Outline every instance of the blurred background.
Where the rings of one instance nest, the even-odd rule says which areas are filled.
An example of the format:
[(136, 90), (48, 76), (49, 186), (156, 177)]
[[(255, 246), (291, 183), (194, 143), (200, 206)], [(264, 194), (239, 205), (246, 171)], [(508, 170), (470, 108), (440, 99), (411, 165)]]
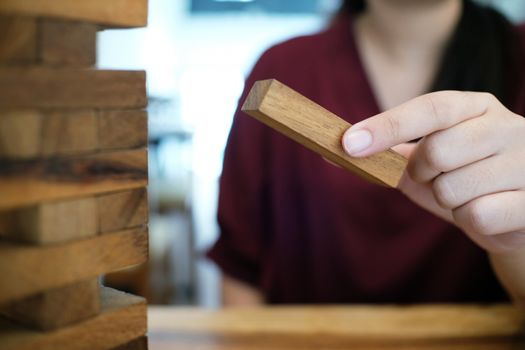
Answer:
[[(157, 0), (149, 2), (149, 23), (147, 28), (128, 30), (106, 30), (98, 34), (98, 67), (112, 69), (146, 69), (149, 100), (150, 224), (150, 263), (106, 276), (106, 284), (146, 296), (151, 304), (195, 305), (212, 308), (217, 307), (220, 301), (220, 271), (205, 258), (205, 253), (218, 236), (216, 213), (218, 193), (218, 181), (221, 171), (223, 152), (235, 108), (243, 87), (244, 78), (261, 53), (270, 46), (291, 37), (315, 32), (323, 28), (339, 5), (339, 0)], [(525, 20), (525, 0), (485, 0), (479, 1), (498, 8), (515, 22)]]

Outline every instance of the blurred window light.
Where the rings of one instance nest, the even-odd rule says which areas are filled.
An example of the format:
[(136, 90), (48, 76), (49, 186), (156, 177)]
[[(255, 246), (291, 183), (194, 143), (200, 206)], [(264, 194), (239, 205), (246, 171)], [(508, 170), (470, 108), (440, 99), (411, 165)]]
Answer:
[(477, 0), (478, 2), (492, 6), (500, 11), (512, 21), (516, 23), (525, 21), (525, 1), (521, 0)]
[(190, 11), (194, 14), (205, 13), (238, 12), (256, 12), (274, 14), (312, 14), (325, 13), (334, 9), (339, 5), (340, 0), (288, 0), (284, 1), (280, 0), (191, 0)]

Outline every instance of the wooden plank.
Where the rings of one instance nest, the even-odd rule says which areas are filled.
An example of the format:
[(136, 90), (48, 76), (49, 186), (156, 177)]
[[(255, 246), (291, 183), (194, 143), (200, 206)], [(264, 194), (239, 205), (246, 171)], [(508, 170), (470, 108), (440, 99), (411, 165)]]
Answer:
[(145, 262), (148, 254), (148, 248), (147, 227), (121, 231), (92, 238), (60, 244), (41, 246), (33, 246), (4, 242), (0, 243), (0, 304), (19, 299), (50, 289), (62, 287), (76, 282), (96, 277), (102, 274)]
[(147, 150), (142, 148), (137, 150), (111, 152), (79, 157), (53, 158), (45, 160), (13, 161), (0, 160), (0, 210), (27, 206), (38, 202), (84, 196), (93, 194), (144, 187), (147, 183)]
[(78, 282), (67, 286), (46, 291), (8, 304), (1, 309), (0, 313), (25, 325), (43, 330), (49, 330), (63, 327), (86, 319), (97, 315), (100, 311), (100, 299), (98, 278)]
[(145, 73), (141, 71), (96, 70), (73, 68), (55, 69), (51, 67), (34, 67), (30, 68), (16, 67), (0, 67), (0, 107), (13, 108), (144, 108), (147, 103), (145, 84)]
[(40, 137), (36, 139), (40, 142), (40, 156), (48, 156), (78, 154), (90, 152), (98, 148), (97, 131), (98, 126), (96, 112), (92, 110), (80, 110), (78, 111), (52, 111), (46, 112), (42, 122)]
[(344, 120), (276, 80), (257, 81), (252, 88), (241, 109), (248, 114), (321, 155), (334, 163), (351, 171), (373, 182), (393, 187), (397, 186), (407, 164), (407, 160), (399, 154), (391, 150), (365, 158), (354, 158), (347, 155), (340, 144), (343, 133), (352, 125)]
[(342, 306), (285, 307), (234, 308), (218, 310), (206, 310), (194, 308), (149, 307), (149, 336), (152, 347), (176, 349), (339, 349), (404, 349), (465, 350), (469, 349), (500, 350), (521, 349), (525, 342), (523, 325), (525, 320), (525, 315), (512, 305), (492, 305), (488, 306), (468, 305), (375, 306)]
[(146, 336), (143, 336), (138, 338), (120, 346), (114, 348), (111, 350), (147, 350), (148, 348), (148, 340)]
[(0, 15), (0, 64), (3, 64), (15, 62), (21, 64), (34, 63), (37, 52), (37, 22), (34, 18)]
[(33, 206), (23, 208), (16, 210), (11, 210), (0, 212), (0, 235), (10, 240), (35, 244), (46, 244), (63, 242), (90, 237), (97, 235), (99, 231), (98, 216), (98, 205), (96, 197), (89, 197), (70, 200), (40, 203)]
[(145, 225), (148, 221), (148, 203), (147, 190), (144, 188), (134, 190), (119, 192), (100, 196), (97, 198), (98, 208), (99, 229), (101, 233), (109, 232), (121, 229)]
[(147, 113), (142, 110), (108, 110), (98, 111), (93, 109), (75, 110), (48, 110), (22, 109), (20, 110), (6, 110), (0, 111), (0, 157), (6, 158), (23, 159), (61, 155), (78, 155), (98, 151), (147, 147)]
[(32, 17), (0, 15), (0, 64), (17, 65), (24, 65), (31, 64), (87, 67), (96, 64), (96, 37), (99, 26), (90, 23), (66, 21), (57, 19), (39, 19)]
[(99, 28), (97, 25), (90, 23), (76, 22), (42, 18), (39, 24), (39, 61), (43, 64), (48, 65), (71, 66), (87, 67), (95, 65), (96, 61), (96, 44), (97, 32)]
[(117, 149), (141, 147), (147, 147), (148, 137), (147, 112), (143, 110), (109, 110), (100, 112), (98, 125), (99, 127), (98, 131), (99, 149)]
[(115, 26), (135, 27), (147, 25), (147, 0), (98, 0), (82, 1), (60, 0), (2, 0), (0, 3), (0, 13), (15, 14), (42, 17), (53, 17), (91, 22)]
[(18, 111), (0, 111), (0, 157), (7, 157), (22, 158), (35, 156), (40, 154), (41, 135), (43, 119), (42, 114), (36, 111), (28, 110), (22, 110)]
[(104, 350), (124, 344), (145, 334), (147, 328), (146, 315), (146, 301), (142, 298), (108, 288), (102, 288), (101, 293), (101, 304), (102, 312), (98, 315), (83, 322), (49, 332), (43, 332), (27, 329), (4, 319), (0, 319), (0, 344), (2, 344), (2, 350), (53, 350), (57, 349), (80, 350)]
[(146, 225), (148, 221), (148, 203), (147, 190), (143, 188), (132, 190), (124, 191), (81, 198), (39, 203), (32, 206), (4, 211), (0, 211), (0, 236), (11, 241), (15, 241), (41, 245), (64, 242), (91, 237), (100, 233), (104, 233)]

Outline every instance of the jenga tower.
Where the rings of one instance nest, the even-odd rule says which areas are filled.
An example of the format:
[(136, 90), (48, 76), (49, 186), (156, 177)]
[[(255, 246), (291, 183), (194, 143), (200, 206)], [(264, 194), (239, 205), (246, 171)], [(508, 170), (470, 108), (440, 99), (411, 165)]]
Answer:
[(136, 27), (146, 25), (147, 0), (0, 0), (0, 315), (0, 350), (77, 349), (147, 349), (145, 299), (98, 285), (100, 275), (147, 261), (148, 251), (147, 214), (147, 129), (145, 72), (96, 70), (96, 31), (110, 27)]

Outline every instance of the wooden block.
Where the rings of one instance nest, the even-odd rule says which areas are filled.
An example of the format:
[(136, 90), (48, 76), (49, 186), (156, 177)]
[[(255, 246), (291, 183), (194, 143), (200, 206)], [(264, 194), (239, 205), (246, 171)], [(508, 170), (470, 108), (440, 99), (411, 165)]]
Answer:
[(6, 110), (0, 111), (0, 157), (21, 159), (62, 155), (78, 155), (98, 151), (147, 147), (147, 113), (142, 110), (115, 110), (97, 111), (93, 109), (77, 110), (47, 110), (24, 109), (20, 110)]
[(147, 350), (148, 348), (148, 340), (146, 336), (143, 336), (138, 338), (120, 346), (114, 348), (111, 350)]
[(99, 128), (98, 132), (99, 146), (102, 149), (117, 149), (141, 147), (147, 147), (148, 137), (147, 112), (143, 110), (114, 110), (112, 111), (101, 111), (98, 124)]
[(397, 186), (407, 164), (407, 160), (399, 154), (391, 150), (364, 158), (354, 158), (347, 155), (341, 145), (342, 134), (352, 125), (276, 80), (257, 81), (252, 88), (242, 108), (244, 112), (291, 138), (336, 164), (349, 170), (373, 182), (393, 187)]
[(430, 305), (408, 306), (372, 306), (362, 305), (350, 306), (339, 305), (310, 307), (290, 306), (212, 310), (189, 308), (149, 307), (149, 341), (155, 345), (155, 337), (172, 340), (165, 348), (176, 349), (241, 349), (246, 348), (253, 349), (316, 349), (419, 350), (453, 350), (496, 349), (500, 350), (523, 349), (525, 342), (523, 325), (525, 321), (525, 316), (517, 307), (510, 305)]
[(0, 64), (18, 65), (23, 64), (36, 64), (85, 67), (92, 66), (96, 63), (96, 37), (99, 26), (90, 23), (66, 21), (57, 19), (38, 19), (33, 17), (0, 15)]
[(0, 64), (11, 63), (15, 62), (21, 64), (34, 63), (37, 52), (37, 24), (35, 18), (0, 15)]
[(147, 103), (145, 84), (145, 73), (141, 71), (121, 71), (78, 69), (74, 68), (55, 69), (47, 67), (34, 67), (30, 68), (16, 67), (0, 67), (0, 107), (13, 108), (144, 108)]
[(101, 233), (109, 232), (126, 228), (135, 227), (145, 225), (148, 221), (148, 205), (147, 190), (144, 188), (134, 190), (102, 195), (97, 198), (98, 204), (98, 210), (99, 228)]
[(94, 197), (88, 197), (62, 201), (48, 202), (41, 203), (28, 207), (0, 212), (0, 235), (10, 240), (35, 244), (46, 244), (63, 242), (95, 236), (99, 232), (97, 199)]
[(28, 110), (22, 110), (18, 111), (4, 111), (0, 112), (0, 157), (4, 157), (25, 158), (39, 155), (41, 143), (43, 118), (42, 114), (36, 111)]
[(0, 210), (27, 206), (42, 201), (55, 200), (121, 190), (143, 187), (147, 185), (147, 149), (138, 149), (136, 150), (101, 153), (88, 156), (76, 157), (54, 158), (44, 160), (12, 161), (0, 160)]
[(41, 156), (48, 156), (86, 153), (96, 150), (98, 145), (97, 136), (97, 117), (95, 111), (91, 110), (81, 110), (79, 111), (52, 111), (46, 112), (43, 121), (39, 140), (40, 142)]
[(85, 21), (115, 26), (133, 26), (131, 27), (144, 26), (147, 24), (147, 0), (96, 0), (82, 1), (60, 0), (2, 0), (0, 3), (0, 13), (26, 15), (40, 17), (52, 17)]
[(145, 262), (148, 255), (148, 248), (147, 227), (121, 231), (92, 238), (60, 244), (41, 246), (34, 246), (5, 242), (0, 243), (0, 297), (0, 304), (19, 299), (50, 289), (62, 287), (80, 281), (93, 278), (106, 273)]
[(98, 26), (91, 23), (75, 22), (42, 18), (39, 24), (39, 56), (40, 62), (47, 65), (74, 66), (93, 66), (96, 62), (96, 41)]
[(43, 330), (49, 330), (63, 327), (86, 319), (97, 315), (100, 311), (100, 306), (99, 283), (97, 278), (79, 282), (67, 286), (46, 291), (8, 304), (0, 310), (2, 314), (23, 324), (32, 327)]
[(3, 350), (54, 350), (58, 349), (79, 350), (105, 350), (119, 346), (144, 335), (147, 329), (146, 312), (146, 301), (142, 298), (108, 288), (102, 288), (101, 293), (101, 314), (79, 323), (63, 328), (48, 332), (34, 331), (20, 326), (5, 319), (0, 319), (0, 342)]

